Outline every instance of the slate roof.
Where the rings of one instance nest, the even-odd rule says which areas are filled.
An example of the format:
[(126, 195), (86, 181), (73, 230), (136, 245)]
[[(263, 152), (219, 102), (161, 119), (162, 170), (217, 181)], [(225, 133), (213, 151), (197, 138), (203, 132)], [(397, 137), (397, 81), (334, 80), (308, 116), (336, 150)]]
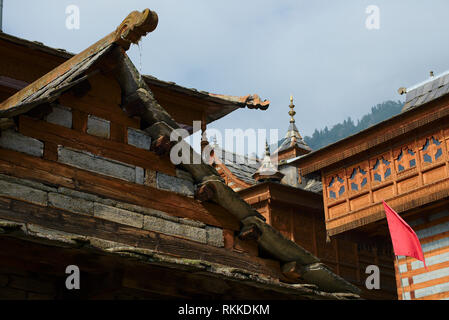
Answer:
[(235, 96), (220, 94), (211, 93), (203, 90), (199, 90), (194, 88), (190, 88), (184, 87), (174, 82), (170, 81), (164, 81), (157, 78), (151, 75), (143, 75), (144, 79), (148, 85), (155, 85), (159, 87), (169, 88), (173, 91), (201, 98), (206, 101), (209, 101), (224, 105), (233, 105), (235, 110), (238, 108), (245, 108), (254, 109), (267, 110), (270, 104), (270, 100), (262, 100), (257, 94), (242, 96)]
[[(243, 181), (247, 183), (252, 185), (257, 184), (253, 176), (260, 167), (261, 163), (259, 159), (250, 158), (222, 149), (218, 146), (214, 146), (215, 153), (220, 160), (231, 172), (234, 176)], [(303, 177), (300, 185), (294, 186), (300, 189), (311, 192), (321, 194), (322, 192), (322, 183), (319, 177), (314, 177)], [(286, 138), (279, 141), (279, 145), (286, 139)]]
[[(270, 100), (262, 100), (257, 94), (242, 96), (235, 96), (211, 93), (193, 88), (189, 88), (179, 85), (174, 82), (164, 81), (150, 75), (142, 75), (143, 79), (148, 85), (167, 88), (174, 92), (191, 96), (204, 100), (206, 103), (210, 102), (214, 107), (207, 115), (207, 124), (215, 121), (240, 108), (267, 110), (270, 104)], [(44, 88), (45, 92), (41, 92), (36, 95), (30, 96), (35, 92), (28, 92), (28, 95), (21, 97), (19, 101), (14, 101), (14, 107), (20, 113), (26, 108), (31, 109), (35, 104), (28, 104), (25, 102), (35, 101), (37, 103), (48, 102), (57, 98), (59, 93), (68, 87), (62, 86), (66, 84), (69, 88), (86, 79), (75, 82), (77, 76), (87, 70), (86, 66), (89, 67), (98, 59), (109, 51), (111, 43), (105, 43), (103, 47), (105, 50), (102, 53), (97, 50), (92, 51), (95, 56), (86, 55), (82, 65), (70, 66), (75, 69), (66, 68), (57, 75), (48, 80), (64, 80), (64, 84), (51, 81), (45, 84), (49, 87)], [(38, 41), (30, 41), (7, 34), (0, 31), (0, 39), (66, 59), (68, 61), (77, 55), (62, 49), (57, 49), (49, 47)], [(5, 117), (13, 114), (16, 110), (0, 110), (0, 114)], [(21, 83), (17, 89), (20, 90), (28, 86), (28, 83)], [(66, 71), (70, 78), (64, 77)]]
[(258, 170), (260, 166), (260, 162), (258, 159), (250, 158), (233, 153), (220, 148), (218, 146), (214, 146), (214, 151), (217, 156), (220, 160), (231, 172), (234, 176), (243, 181), (247, 183), (252, 185), (256, 183), (256, 182), (252, 176)]
[(306, 178), (304, 177), (302, 178), (304, 187), (298, 187), (301, 189), (315, 193), (320, 194), (322, 194), (322, 182), (319, 180), (312, 178)]
[[(53, 70), (62, 70), (58, 73), (54, 72), (55, 76), (50, 73), (24, 89), (10, 99), (17, 97), (17, 100), (8, 105), (9, 99), (2, 103), (0, 110), (0, 116), (5, 116), (9, 117), (26, 112), (36, 106), (41, 104), (55, 101), (60, 95), (72, 87), (80, 83), (94, 74), (85, 74), (92, 66), (112, 48), (112, 44), (109, 44), (90, 55), (85, 57), (69, 68), (63, 65)], [(39, 82), (42, 78), (44, 80)]]
[(278, 143), (270, 146), (270, 151), (273, 153), (277, 153), (281, 152), (290, 148), (291, 148), (295, 143), (298, 148), (309, 151), (311, 152), (312, 150), (303, 139), (299, 133), (299, 131), (294, 123), (290, 123), (288, 131), (285, 137), (279, 140)]
[(402, 110), (403, 113), (409, 110), (420, 106), (443, 96), (449, 94), (449, 71), (431, 80), (427, 81), (414, 87), (410, 89), (407, 89), (406, 102)]

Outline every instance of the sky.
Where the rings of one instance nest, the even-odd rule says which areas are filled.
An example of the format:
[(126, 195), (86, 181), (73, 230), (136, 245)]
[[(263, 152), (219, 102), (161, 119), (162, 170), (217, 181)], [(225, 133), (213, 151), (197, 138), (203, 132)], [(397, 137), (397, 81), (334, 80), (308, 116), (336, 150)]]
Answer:
[[(272, 102), (268, 111), (239, 110), (214, 123), (210, 126), (221, 130), (238, 128), (245, 129), (252, 128), (279, 129), (280, 135), (285, 135), (289, 122), (288, 109), (290, 95), (294, 95), (296, 108), (296, 123), (302, 135), (311, 135), (314, 130), (333, 125), (349, 117), (356, 120), (370, 111), (371, 107), (386, 100), (405, 100), (396, 92), (399, 87), (408, 87), (427, 79), (431, 70), (437, 75), (449, 69), (449, 20), (446, 16), (449, 8), (447, 0), (268, 0), (228, 0), (224, 1), (204, 0), (124, 0), (4, 0), (3, 32), (76, 53), (81, 51), (115, 29), (130, 11), (150, 8), (158, 13), (159, 21), (157, 29), (142, 40), (140, 46), (133, 46), (128, 53), (140, 71), (166, 81), (172, 81), (187, 87), (217, 93), (241, 96), (256, 93)], [(69, 30), (66, 26), (66, 7), (75, 4), (80, 10), (80, 28)], [(379, 10), (379, 29), (368, 29), (365, 22), (372, 15), (365, 10), (374, 4)]]

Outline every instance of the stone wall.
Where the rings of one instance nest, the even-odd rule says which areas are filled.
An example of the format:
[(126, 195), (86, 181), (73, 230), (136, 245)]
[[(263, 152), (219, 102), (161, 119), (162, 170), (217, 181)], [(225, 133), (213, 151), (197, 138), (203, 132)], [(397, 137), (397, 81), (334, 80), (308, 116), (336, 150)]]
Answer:
[(81, 192), (63, 187), (52, 187), (39, 183), (24, 179), (20, 179), (6, 175), (0, 174), (0, 196), (24, 201), (42, 206), (60, 209), (79, 214), (90, 215), (102, 219), (137, 228), (156, 232), (174, 236), (209, 245), (219, 247), (224, 247), (223, 236), (223, 230), (219, 228), (208, 226), (201, 222), (183, 218), (173, 217), (161, 211), (101, 197), (93, 194)]
[[(148, 168), (144, 168), (112, 159), (99, 154), (94, 154), (83, 150), (79, 150), (59, 145), (57, 151), (57, 161), (61, 163), (89, 171), (139, 184), (146, 184), (153, 187), (190, 197), (194, 196), (194, 186), (192, 177), (189, 173), (178, 169), (176, 176), (170, 176), (160, 172), (155, 172)], [(0, 139), (0, 147), (11, 150), (42, 158), (44, 153), (44, 143), (31, 137), (25, 136), (13, 129), (9, 129), (1, 132)], [(63, 106), (55, 105), (52, 112), (44, 118), (47, 122), (69, 128), (72, 126), (72, 112), (70, 108)], [(87, 134), (106, 139), (110, 139), (110, 121), (93, 116), (89, 116), (87, 124)], [(151, 137), (144, 131), (132, 128), (127, 128), (126, 135), (126, 143), (132, 146), (140, 149), (149, 150), (151, 146)]]

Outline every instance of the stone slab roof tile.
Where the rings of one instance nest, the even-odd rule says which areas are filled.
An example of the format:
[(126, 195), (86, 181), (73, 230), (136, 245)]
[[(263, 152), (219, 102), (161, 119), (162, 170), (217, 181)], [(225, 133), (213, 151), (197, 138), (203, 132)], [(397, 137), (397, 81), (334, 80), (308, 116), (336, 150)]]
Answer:
[(449, 94), (449, 73), (438, 77), (423, 84), (411, 89), (407, 92), (406, 101), (402, 111), (403, 112), (419, 107), (425, 104)]

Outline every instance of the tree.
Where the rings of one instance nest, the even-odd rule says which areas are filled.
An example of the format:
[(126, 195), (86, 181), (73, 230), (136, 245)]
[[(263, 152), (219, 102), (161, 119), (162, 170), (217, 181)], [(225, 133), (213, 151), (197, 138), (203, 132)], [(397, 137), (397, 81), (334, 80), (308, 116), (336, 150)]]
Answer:
[(317, 150), (359, 132), (396, 115), (400, 113), (404, 104), (399, 101), (386, 101), (371, 108), (371, 112), (365, 115), (357, 121), (357, 125), (355, 125), (354, 121), (349, 117), (342, 122), (344, 123), (339, 123), (333, 126), (330, 130), (327, 126), (323, 129), (320, 130), (316, 129), (310, 138), (309, 136), (304, 137), (305, 142), (314, 150)]

